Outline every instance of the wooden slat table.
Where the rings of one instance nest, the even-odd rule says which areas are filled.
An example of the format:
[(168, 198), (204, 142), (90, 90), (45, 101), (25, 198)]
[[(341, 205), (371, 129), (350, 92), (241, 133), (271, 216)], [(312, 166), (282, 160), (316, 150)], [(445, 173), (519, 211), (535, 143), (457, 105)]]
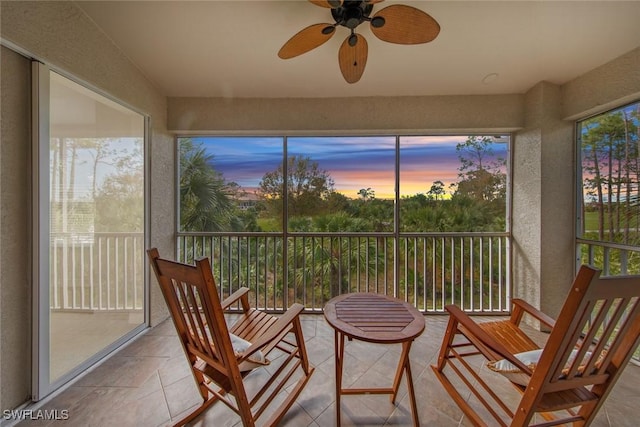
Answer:
[[(336, 409), (337, 413), (337, 426), (341, 425), (340, 408), (340, 400), (342, 395), (356, 394), (391, 394), (391, 402), (395, 403), (400, 382), (403, 374), (406, 374), (407, 383), (414, 426), (419, 426), (415, 396), (410, 366), (409, 351), (414, 340), (425, 330), (425, 317), (414, 307), (408, 303), (389, 296), (370, 293), (353, 293), (338, 296), (330, 300), (324, 308), (324, 316), (335, 332)], [(386, 344), (402, 343), (402, 351), (392, 387), (388, 388), (342, 388), (342, 374), (343, 370), (345, 337), (373, 343)]]

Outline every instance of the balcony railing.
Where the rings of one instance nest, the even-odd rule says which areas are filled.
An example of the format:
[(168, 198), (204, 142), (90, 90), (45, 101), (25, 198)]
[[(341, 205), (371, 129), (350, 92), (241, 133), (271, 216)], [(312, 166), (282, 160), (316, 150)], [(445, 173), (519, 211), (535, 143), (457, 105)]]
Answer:
[(588, 264), (593, 266), (602, 270), (602, 276), (611, 276), (633, 274), (640, 274), (640, 247), (610, 242), (598, 241), (583, 239), (577, 239), (578, 259), (578, 264)]
[(457, 304), (467, 312), (501, 314), (509, 313), (510, 307), (510, 290), (508, 233), (420, 233), (395, 235), (391, 233), (288, 233), (285, 238), (284, 233), (177, 233), (177, 257), (182, 262), (191, 263), (200, 256), (211, 258), (212, 270), (223, 298), (242, 286), (250, 287), (253, 306), (272, 311), (282, 311), (294, 302), (302, 303), (307, 311), (320, 311), (328, 300), (337, 295), (350, 292), (372, 292), (392, 295), (411, 303), (423, 312), (443, 313), (445, 304)]
[(53, 233), (51, 237), (50, 258), (50, 307), (54, 310), (99, 310), (104, 311), (127, 310), (142, 310), (144, 306), (144, 265), (146, 261), (144, 250), (144, 233), (89, 233), (85, 234)]
[[(390, 233), (331, 234), (327, 233), (289, 233), (285, 239), (283, 233), (177, 233), (178, 260), (190, 263), (202, 256), (210, 257), (214, 274), (223, 298), (242, 286), (250, 287), (253, 306), (272, 311), (282, 311), (294, 302), (302, 303), (307, 311), (321, 311), (325, 303), (334, 296), (349, 292), (372, 292), (392, 295), (409, 302), (425, 313), (441, 313), (446, 304), (457, 304), (466, 311), (481, 314), (507, 314), (510, 309), (509, 241), (507, 233), (420, 233), (395, 236)], [(50, 308), (56, 310), (93, 310), (110, 311), (143, 309), (145, 248), (143, 233), (93, 233), (84, 235), (57, 233), (51, 235), (50, 268), (51, 289)], [(603, 270), (603, 275), (640, 274), (640, 247), (577, 238), (578, 262), (590, 264)], [(640, 349), (633, 358), (637, 364), (640, 360)]]

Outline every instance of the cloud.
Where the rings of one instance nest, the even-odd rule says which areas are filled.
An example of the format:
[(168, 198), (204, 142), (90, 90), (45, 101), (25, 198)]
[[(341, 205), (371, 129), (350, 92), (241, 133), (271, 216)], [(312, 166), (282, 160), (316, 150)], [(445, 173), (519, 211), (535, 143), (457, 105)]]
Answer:
[[(376, 193), (376, 197), (393, 197), (394, 191), (396, 136), (367, 136), (333, 137), (287, 137), (286, 142), (289, 156), (297, 155), (310, 158), (318, 163), (320, 168), (328, 171), (335, 183), (335, 189), (346, 194), (355, 194), (360, 188), (372, 188)], [(439, 135), (433, 136), (399, 136), (400, 178), (400, 195), (408, 195), (427, 192), (435, 180), (441, 180), (447, 187), (458, 180), (460, 162), (455, 147), (468, 139), (463, 135)], [(274, 170), (282, 163), (284, 143), (283, 137), (199, 137), (192, 140), (203, 145), (209, 153), (214, 155), (213, 165), (227, 180), (236, 182), (243, 187), (256, 188), (265, 174)], [(507, 144), (494, 144), (495, 154), (506, 158)]]

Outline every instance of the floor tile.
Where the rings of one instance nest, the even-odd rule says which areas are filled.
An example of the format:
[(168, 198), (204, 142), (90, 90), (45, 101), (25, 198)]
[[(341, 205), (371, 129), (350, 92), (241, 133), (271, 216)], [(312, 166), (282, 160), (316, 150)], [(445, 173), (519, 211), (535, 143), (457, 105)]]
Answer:
[[(162, 322), (128, 345), (53, 398), (33, 407), (45, 409), (69, 409), (69, 418), (63, 425), (76, 426), (164, 426), (181, 419), (200, 404), (200, 397), (171, 320)], [(316, 369), (309, 382), (287, 413), (280, 425), (294, 427), (304, 426), (323, 427), (336, 425), (334, 332), (321, 315), (303, 315), (301, 321), (309, 356)], [(435, 377), (430, 365), (436, 362), (447, 322), (447, 316), (427, 316), (425, 332), (413, 342), (410, 355), (420, 426), (454, 427), (471, 425)], [(401, 345), (377, 345), (354, 341), (346, 341), (343, 387), (391, 387), (400, 354)], [(406, 379), (403, 375), (395, 405), (387, 395), (348, 395), (341, 398), (342, 426), (411, 426), (412, 422)], [(640, 415), (640, 387), (640, 366), (629, 365), (592, 425), (599, 427), (635, 426)], [(192, 426), (236, 427), (241, 425), (239, 417), (222, 403), (216, 403), (192, 422)], [(478, 357), (470, 363), (480, 370), (480, 375), (513, 404), (517, 404), (519, 395), (505, 379), (486, 369), (482, 358)], [(252, 372), (247, 378), (247, 388), (252, 394), (285, 358), (274, 351), (272, 365)], [(293, 388), (294, 376), (284, 387), (273, 403), (281, 402)], [(50, 426), (58, 423), (40, 420), (22, 422), (19, 426)], [(478, 321), (495, 320), (489, 317), (479, 317)], [(463, 392), (463, 396), (471, 401), (470, 392)], [(539, 333), (538, 338), (543, 341), (547, 335)], [(271, 407), (262, 417), (267, 418)], [(451, 378), (461, 388), (462, 384)]]

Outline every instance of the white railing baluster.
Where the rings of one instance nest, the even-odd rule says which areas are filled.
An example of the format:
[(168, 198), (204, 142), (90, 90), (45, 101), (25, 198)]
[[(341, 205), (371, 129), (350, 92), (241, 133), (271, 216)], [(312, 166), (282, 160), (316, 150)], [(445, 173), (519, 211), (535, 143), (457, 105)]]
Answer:
[(71, 269), (70, 269), (72, 289), (72, 296), (71, 308), (75, 309), (78, 308), (77, 304), (76, 293), (77, 295), (76, 288), (76, 276), (77, 272), (76, 267), (76, 244), (71, 240), (71, 249), (70, 253), (71, 259)]
[(85, 295), (84, 276), (85, 271), (84, 267), (84, 263), (85, 253), (84, 255), (85, 246), (83, 242), (80, 242), (80, 276), (81, 280), (80, 291), (81, 304), (80, 305), (82, 309), (86, 309)]
[(115, 308), (116, 310), (120, 309), (120, 263), (119, 240), (116, 236), (114, 243), (115, 268), (115, 288), (114, 293), (115, 291)]
[(460, 307), (464, 307), (464, 298), (465, 292), (464, 294), (465, 278), (465, 242), (466, 238), (461, 236), (460, 245), (461, 250), (460, 259), (460, 287), (459, 291), (460, 295), (460, 300), (458, 304)]
[[(91, 244), (89, 248), (89, 271), (90, 269), (89, 278), (90, 302), (90, 310), (96, 310), (95, 301), (95, 294), (94, 289), (95, 285), (94, 276), (95, 272), (94, 271), (94, 244)], [(95, 239), (94, 242), (95, 244)]]
[(484, 308), (484, 237), (479, 237), (479, 280), (478, 287), (479, 285), (479, 304), (478, 311), (482, 311)]
[(57, 239), (52, 238), (52, 244), (53, 248), (52, 250), (53, 254), (52, 258), (53, 266), (52, 264), (53, 278), (52, 282), (53, 284), (53, 309), (57, 309), (61, 308), (59, 300), (59, 287), (60, 285), (58, 275), (58, 251), (59, 253), (58, 243)]
[(493, 311), (493, 278), (492, 280), (493, 274), (493, 264), (492, 260), (493, 256), (493, 247), (492, 242), (493, 244), (492, 238), (488, 238), (488, 254), (489, 259), (488, 266), (488, 284), (489, 288), (488, 292), (489, 296), (489, 305), (488, 309), (490, 312)]

